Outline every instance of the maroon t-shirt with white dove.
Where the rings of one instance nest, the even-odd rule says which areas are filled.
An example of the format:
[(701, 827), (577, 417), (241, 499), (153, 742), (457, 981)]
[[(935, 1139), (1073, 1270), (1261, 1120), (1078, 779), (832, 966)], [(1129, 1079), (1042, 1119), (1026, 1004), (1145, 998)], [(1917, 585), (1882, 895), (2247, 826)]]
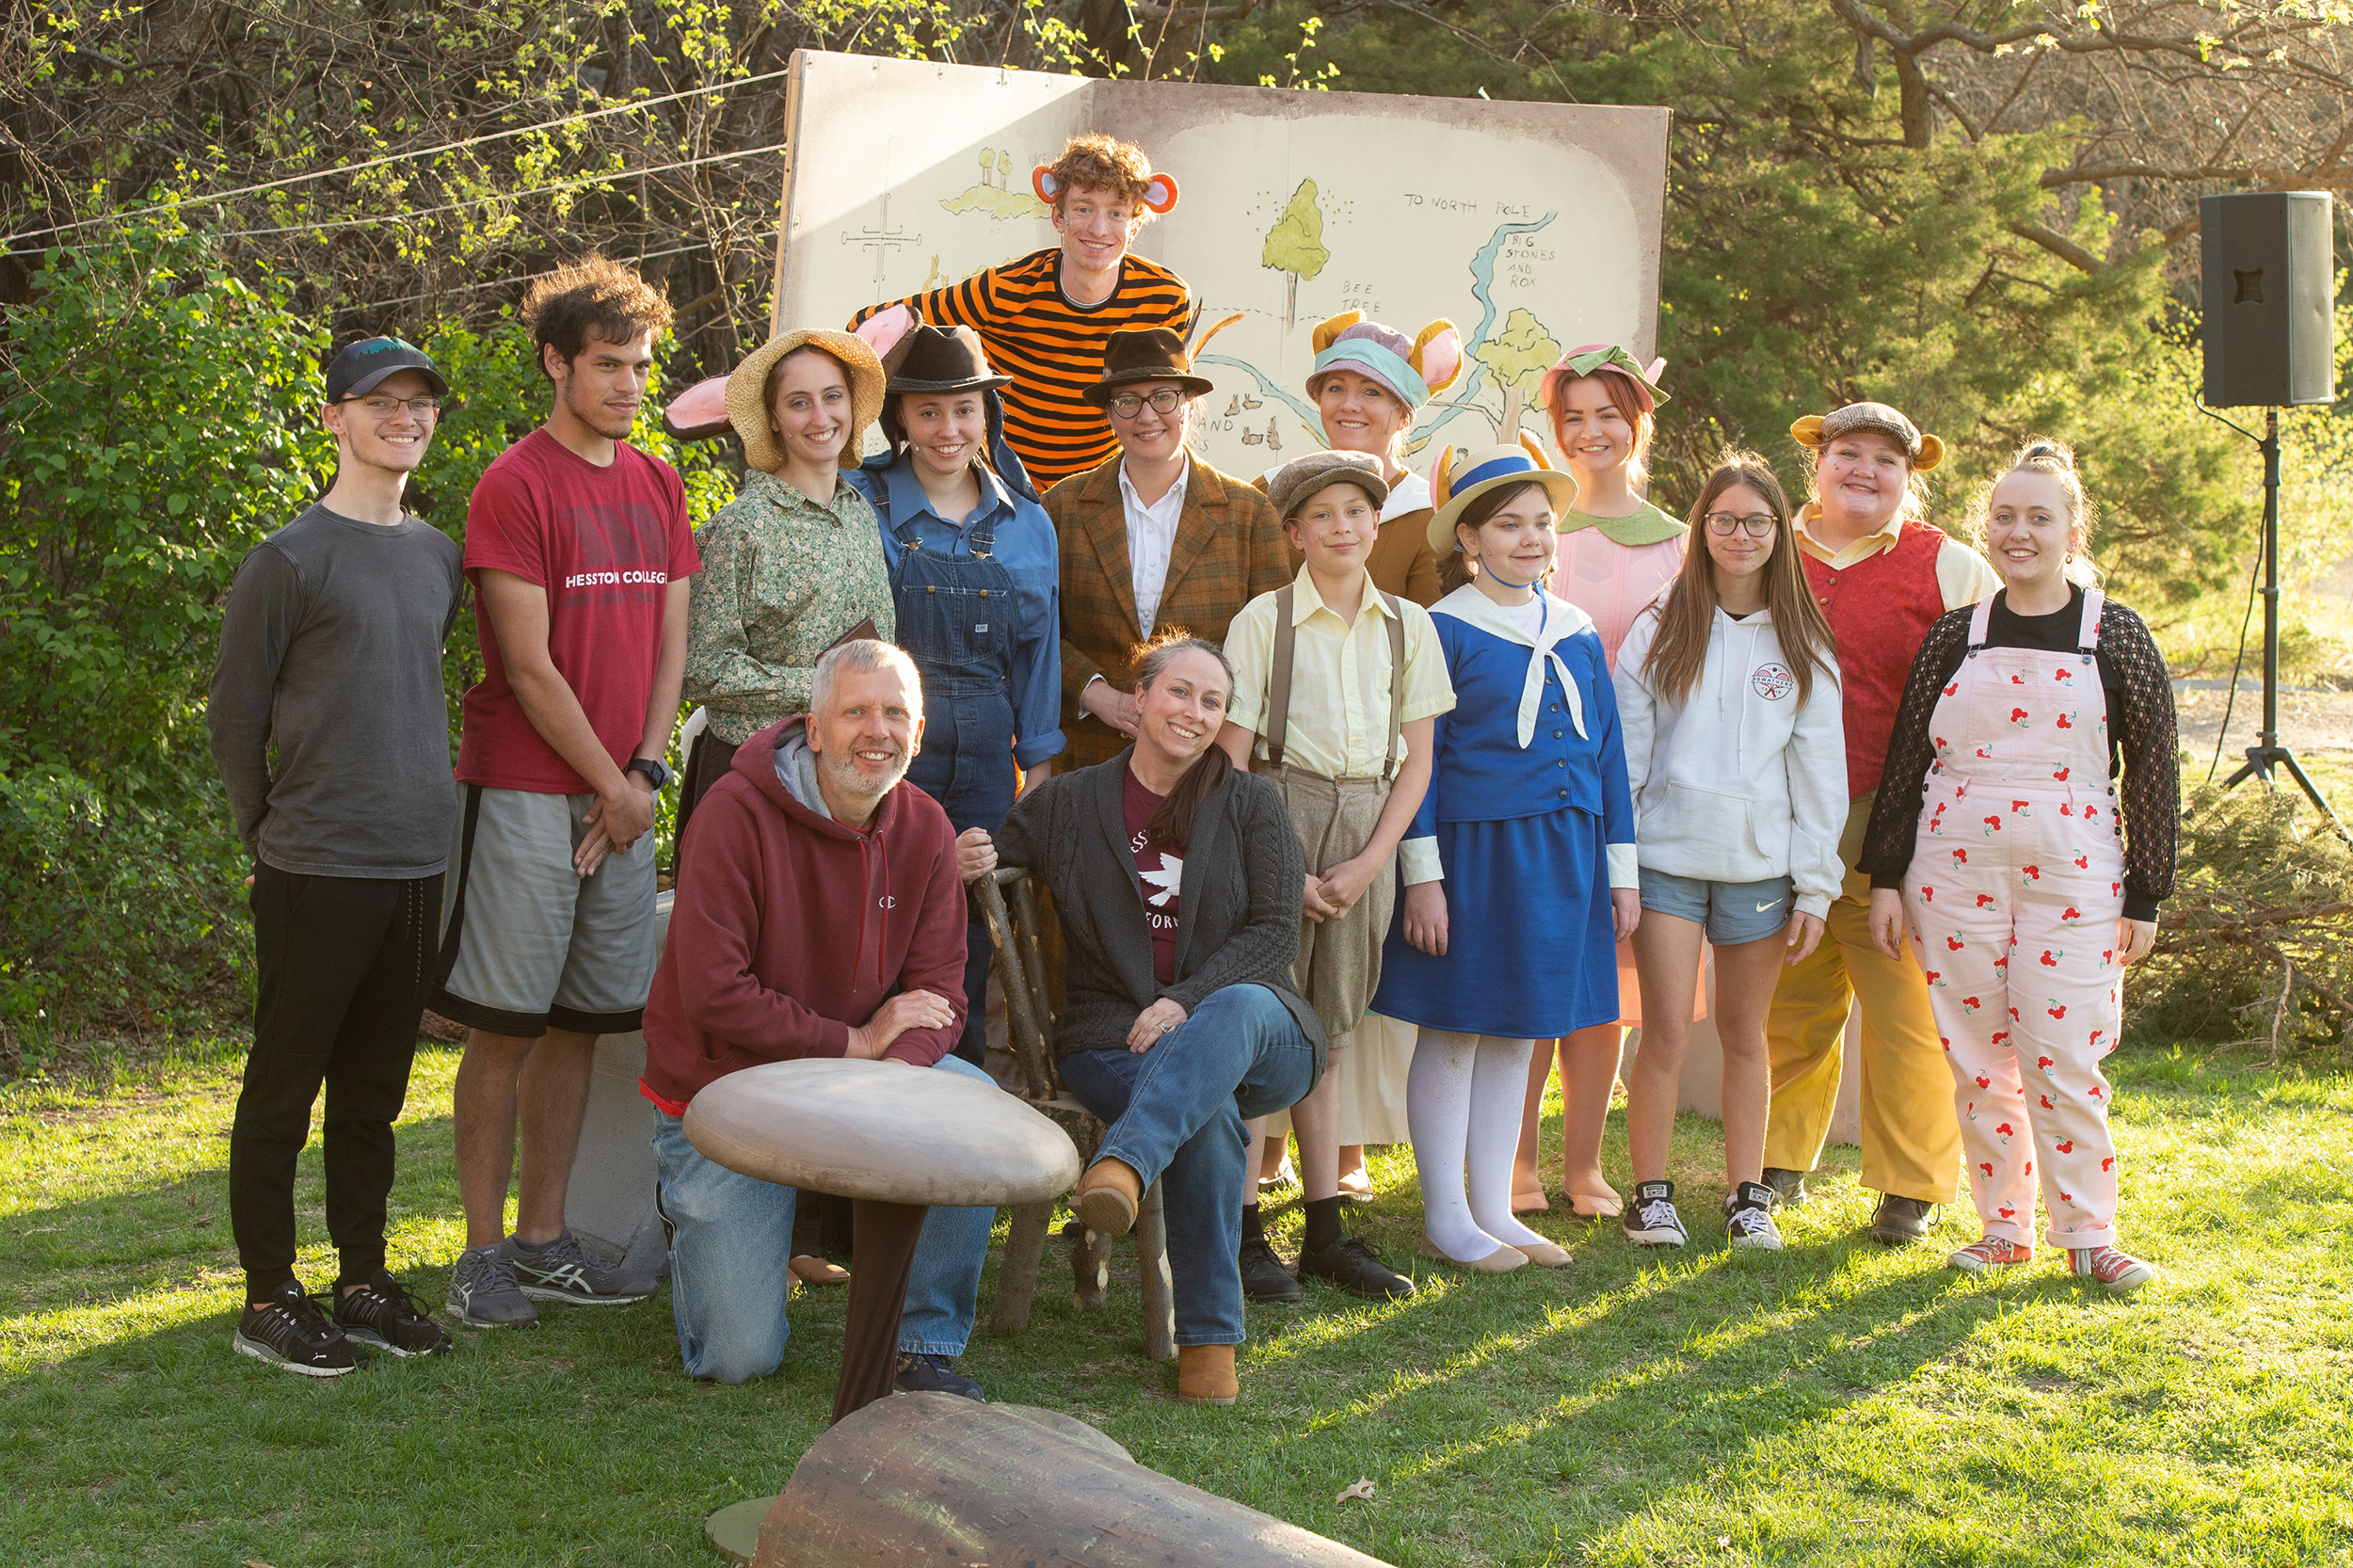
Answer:
[(1144, 896), (1145, 917), (1152, 942), (1155, 978), (1163, 985), (1176, 981), (1176, 954), (1182, 857), (1145, 842), (1145, 825), (1165, 798), (1147, 790), (1131, 770), (1126, 773), (1123, 794), (1124, 818)]

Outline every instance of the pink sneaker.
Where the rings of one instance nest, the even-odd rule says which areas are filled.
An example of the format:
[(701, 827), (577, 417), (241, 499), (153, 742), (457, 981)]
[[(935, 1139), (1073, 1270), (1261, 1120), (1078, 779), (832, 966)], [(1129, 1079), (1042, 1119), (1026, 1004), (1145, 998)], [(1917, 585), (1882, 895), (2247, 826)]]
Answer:
[(2112, 1294), (2129, 1294), (2153, 1279), (2156, 1272), (2152, 1265), (2110, 1244), (2091, 1248), (2070, 1248), (2069, 1253), (2071, 1272), (2076, 1276), (2091, 1279)]
[(1982, 1275), (2028, 1263), (2033, 1256), (2031, 1246), (1989, 1235), (1979, 1240), (1948, 1256), (1948, 1266), (1977, 1275)]

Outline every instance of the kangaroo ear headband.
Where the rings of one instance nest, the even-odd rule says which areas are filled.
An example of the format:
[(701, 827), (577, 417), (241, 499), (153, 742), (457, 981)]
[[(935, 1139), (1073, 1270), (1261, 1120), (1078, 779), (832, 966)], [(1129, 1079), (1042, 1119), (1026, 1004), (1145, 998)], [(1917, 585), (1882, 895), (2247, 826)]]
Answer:
[[(1177, 204), (1178, 189), (1173, 176), (1163, 172), (1151, 176), (1142, 199), (1143, 204), (1156, 215), (1165, 216)], [(1054, 204), (1062, 186), (1048, 166), (1037, 166), (1032, 172), (1032, 189), (1038, 200), (1050, 207)]]

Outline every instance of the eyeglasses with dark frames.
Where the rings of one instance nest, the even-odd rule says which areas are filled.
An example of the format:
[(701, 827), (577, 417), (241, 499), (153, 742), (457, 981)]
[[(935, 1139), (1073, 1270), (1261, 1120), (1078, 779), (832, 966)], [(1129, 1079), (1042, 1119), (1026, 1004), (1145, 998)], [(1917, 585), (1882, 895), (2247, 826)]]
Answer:
[(1107, 407), (1115, 416), (1124, 420), (1135, 418), (1147, 401), (1155, 411), (1164, 415), (1174, 412), (1186, 396), (1180, 389), (1163, 388), (1147, 395), (1128, 392), (1113, 395), (1107, 400)]
[(1718, 537), (1729, 537), (1743, 528), (1752, 538), (1769, 538), (1773, 536), (1779, 520), (1770, 514), (1758, 514), (1743, 516), (1721, 512), (1712, 512), (1705, 515), (1705, 522), (1710, 534)]

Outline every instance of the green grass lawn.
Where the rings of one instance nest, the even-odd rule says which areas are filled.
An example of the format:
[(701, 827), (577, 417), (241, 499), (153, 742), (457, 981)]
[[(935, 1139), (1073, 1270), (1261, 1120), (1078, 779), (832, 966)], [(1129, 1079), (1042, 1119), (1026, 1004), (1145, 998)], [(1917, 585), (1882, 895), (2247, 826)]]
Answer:
[[(1555, 1213), (1536, 1222), (1577, 1253), (1572, 1268), (1486, 1278), (1419, 1266), (1417, 1299), (1370, 1307), (1313, 1286), (1302, 1308), (1253, 1308), (1239, 1407), (1219, 1411), (1172, 1403), (1173, 1371), (1144, 1360), (1131, 1274), (1102, 1313), (1078, 1318), (1050, 1273), (1026, 1337), (977, 1339), (962, 1366), (996, 1397), (1062, 1409), (1098, 1424), (1147, 1464), (1400, 1563), (2305, 1563), (2353, 1560), (2353, 1080), (2201, 1070), (2193, 1055), (2118, 1059), (2127, 1240), (2165, 1272), (2130, 1302), (2080, 1290), (2047, 1254), (2024, 1277), (1980, 1285), (1942, 1268), (1942, 1251), (1887, 1252), (1855, 1237), (1867, 1210), (1849, 1150), (1834, 1150), (1821, 1196), (1788, 1220), (1789, 1253), (1731, 1256), (1709, 1216), (1722, 1192), (1713, 1124), (1686, 1119), (1677, 1151), (1699, 1236), (1687, 1253), (1658, 1256)], [(701, 1387), (681, 1377), (665, 1295), (631, 1309), (547, 1308), (538, 1331), (467, 1334), (455, 1356), (313, 1384), (233, 1355), (229, 1338), (239, 1285), (224, 1207), (234, 1064), (197, 1062), (94, 1099), (44, 1089), (0, 1102), (0, 1561), (48, 1564), (715, 1563), (699, 1524), (717, 1506), (777, 1489), (827, 1415), (840, 1332), (840, 1292), (804, 1293), (783, 1372), (742, 1388)], [(436, 1304), (460, 1237), (447, 1111), (454, 1051), (420, 1055), (394, 1201), (393, 1267)], [(1397, 1261), (1410, 1256), (1418, 1212), (1403, 1150), (1374, 1167), (1382, 1196), (1360, 1221)], [(300, 1189), (307, 1279), (329, 1277), (314, 1143)], [(1333, 1499), (1360, 1476), (1378, 1483), (1370, 1503)], [(1966, 1215), (1947, 1213), (1945, 1239), (1974, 1239)]]

